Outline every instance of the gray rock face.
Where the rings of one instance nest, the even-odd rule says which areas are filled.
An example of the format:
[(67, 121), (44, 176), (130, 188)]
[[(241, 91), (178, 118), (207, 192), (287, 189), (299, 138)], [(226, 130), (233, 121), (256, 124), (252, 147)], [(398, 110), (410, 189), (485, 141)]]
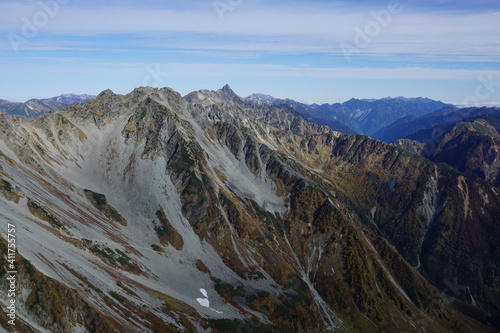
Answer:
[[(480, 312), (497, 303), (495, 274), (484, 278), (479, 272), (494, 270), (498, 254), (497, 229), (494, 224), (500, 204), (496, 189), (395, 147), (361, 136), (346, 135), (309, 122), (288, 107), (253, 106), (243, 101), (227, 86), (217, 91), (200, 90), (184, 97), (168, 88), (141, 87), (126, 95), (118, 95), (109, 90), (84, 103), (65, 106), (31, 122), (0, 115), (0, 217), (9, 224), (17, 225), (20, 272), (33, 272), (19, 300), (19, 321), (24, 330), (122, 332), (233, 331), (253, 329), (273, 332), (364, 331), (454, 331), (457, 325), (469, 331), (489, 330), (484, 324), (459, 312), (451, 302), (474, 300), (475, 310)], [(439, 282), (456, 275), (469, 291), (463, 297), (441, 293)], [(492, 250), (490, 257), (480, 259), (472, 255), (485, 247)], [(452, 258), (442, 270), (434, 269), (448, 258)], [(418, 271), (411, 267), (418, 258), (422, 268)], [(2, 225), (2, 247), (8, 230)], [(471, 257), (467, 264), (453, 256)], [(464, 231), (474, 228), (474, 238)], [(430, 188), (428, 174), (434, 177)]]

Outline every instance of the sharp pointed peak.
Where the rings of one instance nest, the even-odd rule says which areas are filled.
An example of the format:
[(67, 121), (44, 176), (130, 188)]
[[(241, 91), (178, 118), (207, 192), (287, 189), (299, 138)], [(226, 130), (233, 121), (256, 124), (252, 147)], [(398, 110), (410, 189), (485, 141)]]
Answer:
[(193, 103), (214, 104), (221, 103), (238, 104), (243, 103), (241, 97), (236, 94), (227, 83), (225, 86), (220, 89), (216, 91), (203, 89), (196, 91), (190, 93), (184, 97), (188, 102)]
[(229, 85), (230, 84), (227, 84), (222, 87), (222, 88), (217, 91), (218, 93), (222, 93), (226, 95), (227, 96), (234, 96), (239, 98), (239, 97), (232, 89)]
[(229, 91), (233, 92), (232, 88), (228, 85), (230, 84), (228, 84), (224, 85), (221, 89), (223, 91)]

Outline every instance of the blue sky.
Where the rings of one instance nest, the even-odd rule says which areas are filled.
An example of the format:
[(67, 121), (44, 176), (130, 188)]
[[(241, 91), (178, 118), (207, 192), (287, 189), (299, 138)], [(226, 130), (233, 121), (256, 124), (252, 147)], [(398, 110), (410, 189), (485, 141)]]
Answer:
[(352, 98), (378, 98), (390, 96), (427, 97), (452, 103), (491, 105), (500, 103), (500, 3), (496, 0), (448, 0), (426, 1), (421, 0), (303, 1), (199, 0), (182, 2), (165, 0), (125, 1), (27, 0), (25, 1), (0, 1), (0, 98), (15, 101), (55, 96), (65, 93), (97, 94), (108, 88), (122, 95), (141, 85), (168, 86), (184, 94), (200, 89), (217, 89), (228, 83), (238, 95), (245, 96), (257, 92), (307, 102), (340, 102)]

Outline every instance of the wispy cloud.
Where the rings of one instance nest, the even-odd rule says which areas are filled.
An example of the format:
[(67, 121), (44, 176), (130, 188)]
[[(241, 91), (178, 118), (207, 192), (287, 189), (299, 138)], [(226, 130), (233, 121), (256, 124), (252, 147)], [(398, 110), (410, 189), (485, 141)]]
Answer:
[[(340, 67), (336, 68), (316, 67), (304, 67), (267, 64), (256, 64), (198, 63), (163, 62), (156, 65), (166, 69), (173, 75), (191, 76), (232, 77), (275, 77), (288, 78), (301, 77), (335, 79), (348, 79), (405, 80), (409, 81), (420, 80), (435, 80), (439, 81), (454, 80), (477, 80), (481, 77), (491, 76), (496, 81), (500, 81), (500, 70), (443, 69), (426, 67), (398, 67), (394, 68), (356, 67)], [(98, 73), (102, 75), (112, 75), (118, 73), (136, 74), (144, 69), (150, 63), (99, 62), (83, 63), (74, 58), (57, 58), (59, 62), (70, 64), (71, 69), (61, 65), (56, 65), (41, 67), (36, 64), (16, 67), (0, 66), (3, 73), (21, 73), (25, 74), (37, 72), (49, 75), (50, 73), (81, 74)]]
[[(111, 0), (104, 3), (93, 0), (84, 3), (71, 1), (66, 5), (61, 5), (50, 19), (37, 29), (36, 36), (27, 38), (20, 51), (14, 52), (9, 37), (13, 34), (23, 37), (25, 24), (37, 25), (36, 16), (45, 11), (37, 1), (5, 1), (0, 3), (0, 54), (2, 61), (0, 69), (5, 81), (14, 82), (17, 76), (30, 75), (42, 80), (43, 76), (54, 85), (60, 80), (68, 80), (69, 74), (85, 76), (89, 83), (93, 76), (101, 80), (107, 74), (109, 84), (122, 80), (124, 75), (132, 75), (131, 84), (137, 83), (144, 68), (152, 64), (165, 66), (174, 75), (206, 80), (210, 77), (225, 78), (292, 78), (299, 87), (303, 78), (319, 80), (337, 79), (358, 80), (409, 80), (442, 82), (446, 80), (477, 80), (478, 76), (490, 74), (500, 79), (500, 45), (497, 41), (500, 34), (500, 15), (495, 1), (445, 0), (425, 4), (417, 1), (401, 1), (402, 12), (391, 16), (389, 23), (380, 28), (380, 32), (370, 37), (370, 42), (351, 57), (351, 62), (347, 64), (341, 44), (353, 44), (359, 31), (364, 32), (375, 20), (373, 13), (387, 10), (388, 0), (342, 1), (278, 1), (271, 3), (263, 1), (244, 1), (221, 20), (211, 1), (195, 0), (188, 4), (170, 0), (155, 0), (143, 2)], [(11, 89), (8, 84), (0, 88)]]
[[(306, 7), (276, 8), (250, 7), (233, 12), (229, 18), (222, 22), (218, 20), (216, 11), (188, 10), (168, 10), (113, 8), (90, 9), (86, 8), (61, 8), (61, 14), (44, 28), (44, 33), (66, 36), (66, 42), (76, 36), (82, 37), (109, 34), (132, 34), (131, 39), (139, 43), (157, 47), (198, 48), (228, 50), (247, 50), (277, 52), (339, 52), (339, 42), (351, 42), (355, 34), (355, 27), (363, 28), (366, 23), (373, 19), (366, 10), (357, 8), (318, 8), (312, 5)], [(394, 17), (391, 23), (366, 51), (372, 54), (390, 54), (409, 53), (430, 55), (435, 54), (452, 54), (460, 56), (478, 53), (491, 57), (500, 54), (500, 44), (495, 42), (500, 31), (500, 13), (451, 14), (447, 13), (403, 13)], [(22, 17), (28, 17), (36, 10), (36, 6), (21, 5), (14, 3), (1, 4), (0, 30), (6, 32), (20, 32), (23, 24)], [(171, 38), (168, 34), (183, 34), (181, 38)], [(143, 40), (135, 37), (140, 32)]]

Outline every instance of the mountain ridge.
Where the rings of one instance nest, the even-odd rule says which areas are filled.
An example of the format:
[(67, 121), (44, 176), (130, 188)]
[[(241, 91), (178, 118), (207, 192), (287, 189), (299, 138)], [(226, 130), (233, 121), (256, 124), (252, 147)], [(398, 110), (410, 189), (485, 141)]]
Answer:
[[(25, 298), (20, 304), (24, 325), (34, 322), (46, 329), (69, 331), (78, 324), (88, 330), (99, 325), (113, 331), (179, 331), (183, 330), (226, 332), (252, 328), (258, 331), (362, 331), (402, 329), (413, 332), (425, 330), (440, 332), (495, 331), (486, 326), (487, 314), (483, 317), (469, 314), (467, 296), (442, 293), (442, 284), (453, 277), (470, 289), (476, 303), (474, 310), (495, 315), (495, 280), (481, 278), (477, 271), (493, 269), (492, 261), (498, 258), (496, 235), (489, 230), (500, 207), (499, 195), (492, 187), (396, 147), (359, 135), (347, 135), (307, 121), (288, 106), (254, 106), (243, 102), (228, 86), (216, 91), (202, 90), (183, 96), (169, 88), (141, 87), (124, 96), (105, 90), (97, 98), (58, 109), (30, 123), (0, 115), (1, 215), (21, 232), (19, 254), (38, 271), (26, 283)], [(46, 302), (50, 289), (39, 293), (41, 274), (58, 282), (60, 290), (77, 289), (76, 298), (87, 303), (92, 323), (59, 311), (56, 304)], [(491, 247), (491, 257), (481, 260), (473, 256), (484, 244)], [(42, 303), (44, 311), (56, 314), (43, 323), (36, 311)], [(469, 261), (453, 260), (442, 269), (436, 269), (449, 254)], [(462, 232), (472, 225), (482, 243)], [(455, 273), (466, 269), (467, 275)]]
[[(367, 128), (380, 121), (374, 118), (389, 118), (383, 124), (390, 126), (392, 121), (397, 121), (405, 117), (407, 113), (390, 116), (391, 110), (378, 111), (376, 104), (385, 103), (400, 103), (425, 105), (426, 104), (439, 103), (444, 106), (441, 102), (422, 97), (410, 98), (401, 96), (367, 100), (352, 98), (344, 103), (324, 104), (307, 104), (298, 102), (289, 98), (283, 99), (260, 93), (255, 93), (246, 97), (240, 97), (226, 84), (223, 88), (219, 89), (228, 100), (225, 102), (236, 102), (241, 105), (242, 101), (256, 105), (267, 106), (287, 105), (312, 122), (328, 126), (335, 131), (351, 134), (367, 134), (379, 138), (381, 134), (373, 132), (377, 130), (381, 131), (380, 125), (371, 129)], [(23, 103), (9, 102), (5, 100), (0, 100), (0, 110), (9, 115), (23, 116), (32, 119), (40, 116), (54, 109), (74, 103), (81, 103), (96, 97), (91, 95), (64, 94), (56, 97), (41, 99), (32, 99)], [(190, 99), (197, 92), (193, 92), (183, 97)], [(367, 110), (362, 111), (359, 109), (360, 105)], [(210, 91), (203, 90), (202, 95)], [(375, 105), (375, 109), (369, 107)], [(377, 112), (382, 114), (375, 116)], [(216, 95), (210, 94), (213, 98)]]
[(494, 185), (500, 185), (499, 171), (500, 151), (499, 135), (500, 131), (500, 108), (464, 108), (456, 113), (434, 113), (426, 117), (415, 119), (398, 127), (404, 134), (407, 128), (411, 128), (414, 132), (405, 138), (394, 141), (393, 145), (402, 147), (438, 163), (446, 163), (460, 171), (470, 175), (474, 175)]
[(324, 104), (315, 104), (309, 105), (289, 99), (279, 99), (268, 95), (258, 94), (253, 94), (243, 99), (251, 104), (270, 106), (283, 104), (288, 105), (311, 121), (327, 125), (333, 129), (349, 134), (357, 133), (371, 136), (382, 128), (391, 124), (396, 121), (407, 116), (421, 116), (447, 106), (454, 107), (441, 102), (422, 97), (408, 98), (402, 96), (393, 98), (389, 97), (378, 99), (367, 100), (352, 98), (342, 103)]
[(0, 112), (3, 112), (8, 115), (15, 116), (20, 116), (30, 118), (38, 117), (54, 109), (75, 103), (82, 103), (97, 96), (82, 94), (78, 95), (69, 93), (71, 94), (65, 94), (49, 98), (39, 99), (31, 99), (25, 102), (12, 102), (5, 100), (0, 100)]

